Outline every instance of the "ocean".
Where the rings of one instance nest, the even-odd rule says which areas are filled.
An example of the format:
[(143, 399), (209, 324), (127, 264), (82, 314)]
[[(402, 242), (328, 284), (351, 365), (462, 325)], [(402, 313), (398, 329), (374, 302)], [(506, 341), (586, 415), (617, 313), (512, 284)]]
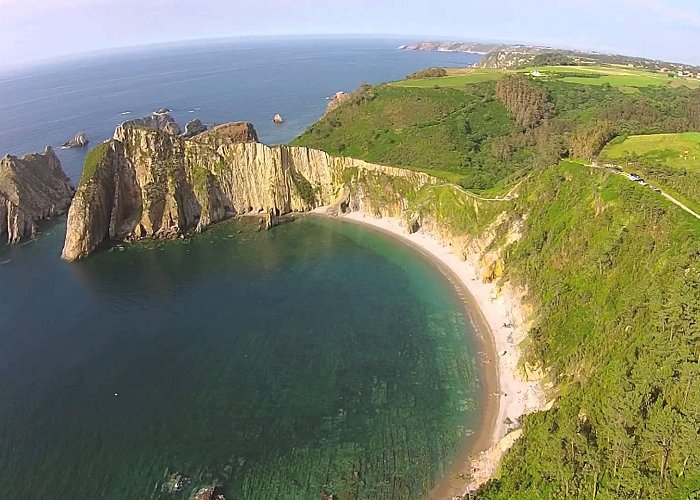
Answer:
[[(187, 498), (200, 487), (218, 483), (230, 499), (307, 499), (330, 493), (344, 499), (419, 498), (429, 490), (470, 437), (479, 420), (480, 384), (470, 321), (451, 283), (419, 253), (386, 235), (345, 222), (306, 216), (262, 234), (246, 221), (226, 221), (191, 239), (117, 246), (73, 265), (59, 260), (66, 220), (45, 223), (38, 239), (0, 251), (0, 498), (111, 499)], [(69, 61), (0, 77), (0, 153), (22, 154), (62, 143), (84, 129), (94, 145), (109, 137), (117, 123), (168, 106), (181, 124), (195, 116), (210, 124), (242, 119), (253, 122), (263, 143), (287, 143), (322, 115), (329, 95), (369, 82), (393, 80), (427, 66), (469, 65), (476, 58), (465, 54), (404, 52), (394, 49), (406, 40), (326, 39), (244, 40), (154, 48)], [(64, 149), (58, 153), (71, 179), (79, 178), (85, 151)], [(167, 493), (167, 478), (179, 471), (193, 480), (181, 493)], [(275, 112), (286, 118), (282, 126), (271, 123)]]

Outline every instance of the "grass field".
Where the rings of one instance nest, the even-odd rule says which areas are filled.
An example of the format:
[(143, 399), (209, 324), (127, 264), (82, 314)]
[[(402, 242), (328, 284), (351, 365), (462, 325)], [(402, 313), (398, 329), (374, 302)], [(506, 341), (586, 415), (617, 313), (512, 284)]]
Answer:
[(471, 84), (498, 80), (508, 73), (499, 70), (483, 69), (474, 69), (472, 70), (465, 70), (458, 72), (454, 71), (447, 76), (435, 78), (415, 79), (410, 79), (393, 82), (390, 85), (398, 87), (432, 88), (434, 87), (443, 88), (459, 88)]
[(670, 167), (683, 168), (700, 172), (700, 132), (689, 132), (678, 134), (663, 134), (631, 136), (620, 142), (614, 142), (607, 146), (601, 154), (601, 158), (616, 161), (626, 160), (633, 156), (646, 163), (660, 163)]
[(663, 74), (631, 68), (612, 66), (557, 66), (521, 69), (516, 71), (483, 69), (459, 70), (452, 70), (448, 76), (438, 78), (412, 79), (393, 82), (392, 86), (428, 88), (436, 87), (443, 88), (459, 88), (470, 84), (497, 80), (509, 74), (529, 73), (535, 70), (539, 71), (544, 76), (538, 78), (545, 80), (556, 80), (574, 84), (587, 85), (601, 85), (608, 84), (623, 91), (634, 92), (640, 88), (667, 86), (677, 87), (684, 86), (691, 88), (700, 88), (700, 80), (684, 78), (672, 78)]
[(700, 133), (696, 132), (675, 134), (663, 134), (630, 136), (622, 141), (614, 141), (607, 146), (600, 155), (602, 160), (623, 164), (645, 176), (648, 180), (663, 189), (696, 212), (700, 212)]

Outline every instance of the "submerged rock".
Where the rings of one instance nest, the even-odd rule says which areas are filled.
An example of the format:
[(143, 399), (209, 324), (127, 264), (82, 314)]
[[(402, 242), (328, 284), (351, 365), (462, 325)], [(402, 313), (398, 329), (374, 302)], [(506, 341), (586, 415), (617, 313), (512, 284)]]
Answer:
[(83, 147), (87, 145), (89, 141), (85, 132), (81, 131), (76, 134), (74, 138), (62, 144), (61, 148), (66, 148)]
[(37, 231), (37, 221), (65, 213), (71, 202), (73, 188), (52, 148), (48, 146), (43, 154), (30, 154), (19, 158), (8, 155), (0, 160), (0, 235), (6, 234), (8, 243), (16, 243), (27, 237), (33, 236)]
[(190, 485), (192, 481), (190, 477), (180, 472), (176, 472), (170, 475), (163, 488), (166, 491), (170, 493), (178, 493), (184, 490), (188, 486)]
[(218, 486), (211, 486), (200, 489), (194, 496), (192, 500), (225, 500), (225, 497)]

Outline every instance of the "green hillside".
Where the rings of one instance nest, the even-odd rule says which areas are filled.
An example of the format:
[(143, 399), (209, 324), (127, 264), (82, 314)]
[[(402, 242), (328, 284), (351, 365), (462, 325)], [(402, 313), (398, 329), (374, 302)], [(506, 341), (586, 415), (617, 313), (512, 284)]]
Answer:
[[(443, 185), (438, 194), (424, 189), (410, 208), (428, 218), (433, 217), (451, 236), (480, 237), (488, 223), (488, 233), (497, 235), (493, 247), (502, 256), (506, 280), (528, 291), (527, 299), (537, 313), (528, 344), (529, 359), (547, 368), (554, 384), (555, 404), (550, 411), (523, 418), (524, 435), (507, 456), (498, 477), (482, 488), (479, 498), (684, 498), (700, 488), (700, 325), (700, 222), (657, 194), (610, 172), (559, 159), (596, 157), (611, 138), (620, 135), (683, 132), (700, 128), (700, 93), (689, 89), (651, 86), (627, 94), (609, 85), (587, 85), (517, 76), (455, 88), (380, 86), (362, 90), (347, 104), (331, 112), (295, 142), (376, 162), (424, 170), (458, 181), (466, 187), (504, 191), (518, 180), (517, 197), (505, 204), (488, 204), (487, 218), (479, 216), (483, 206), (460, 191)], [(513, 227), (520, 227), (521, 239), (509, 244)], [(677, 175), (678, 165), (665, 165)]]
[(700, 132), (689, 132), (678, 134), (664, 134), (642, 135), (626, 137), (609, 145), (603, 150), (601, 157), (605, 159), (626, 161), (630, 160), (648, 163), (658, 163), (672, 168), (687, 169), (700, 172)]
[(507, 456), (499, 478), (483, 488), (482, 498), (662, 498), (700, 488), (700, 327), (700, 222), (650, 191), (612, 174), (567, 163), (546, 169), (525, 182), (511, 217), (520, 219), (526, 213), (524, 237), (506, 252), (506, 279), (527, 286), (539, 317), (530, 333), (531, 355), (552, 369), (559, 396), (553, 410), (524, 418), (524, 437)]
[(478, 68), (467, 70), (450, 70), (446, 76), (441, 77), (414, 79), (409, 79), (390, 83), (394, 86), (428, 88), (435, 87), (458, 88), (475, 83), (498, 80), (511, 75), (520, 74), (539, 73), (538, 79), (545, 81), (559, 81), (572, 84), (597, 86), (608, 85), (622, 90), (627, 93), (650, 87), (686, 87), (691, 89), (700, 88), (700, 80), (691, 78), (680, 78), (671, 75), (639, 69), (613, 65), (583, 65), (581, 66), (537, 66), (515, 70), (505, 70)]
[[(403, 86), (397, 83), (359, 89), (349, 101), (326, 115), (296, 140), (292, 144), (319, 148), (336, 155), (351, 156), (373, 162), (427, 171), (469, 189), (484, 190), (503, 190), (535, 168), (553, 164), (566, 157), (593, 159), (615, 135), (689, 131), (700, 126), (700, 90), (664, 87), (641, 88), (632, 95), (608, 85), (580, 85), (563, 82), (559, 79), (532, 78), (521, 75), (512, 75), (496, 81), (480, 81), (452, 88)], [(430, 77), (403, 82), (431, 82)], [(487, 75), (494, 70), (478, 70)], [(469, 78), (463, 76), (443, 78)]]
[(624, 165), (629, 169), (639, 172), (682, 201), (696, 211), (700, 213), (700, 133), (696, 132), (689, 133), (642, 135), (623, 137), (609, 144), (601, 153), (601, 160)]

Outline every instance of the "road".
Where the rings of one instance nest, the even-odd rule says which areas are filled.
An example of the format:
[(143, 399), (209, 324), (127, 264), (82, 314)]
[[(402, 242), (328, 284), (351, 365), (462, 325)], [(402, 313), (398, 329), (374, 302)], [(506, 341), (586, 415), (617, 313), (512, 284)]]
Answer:
[[(657, 187), (659, 194), (688, 213), (689, 214), (699, 220), (700, 220), (700, 214), (699, 214), (672, 196), (661, 189)], [(595, 164), (588, 164), (585, 166), (592, 168), (604, 170), (623, 176), (631, 182), (638, 182), (628, 178), (629, 173), (623, 171), (620, 166), (615, 165), (616, 169), (617, 168), (621, 170), (615, 170), (615, 168), (608, 167), (599, 165), (594, 163)], [(650, 187), (654, 187), (650, 185)]]

